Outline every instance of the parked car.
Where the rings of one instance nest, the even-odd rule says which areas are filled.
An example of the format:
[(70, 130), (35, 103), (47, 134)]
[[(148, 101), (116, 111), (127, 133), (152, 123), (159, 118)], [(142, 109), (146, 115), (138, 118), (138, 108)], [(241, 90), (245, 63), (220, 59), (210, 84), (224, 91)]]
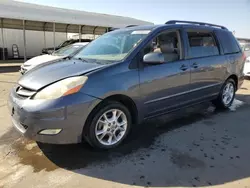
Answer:
[[(65, 41), (61, 43), (61, 44), (56, 47), (55, 46), (55, 51), (60, 49), (61, 48), (65, 47), (71, 44), (78, 43), (79, 41), (79, 39), (72, 39)], [(42, 49), (42, 54), (52, 54), (54, 51), (54, 47), (49, 47), (51, 48), (46, 48)], [(89, 39), (81, 39), (80, 43), (81, 42), (90, 42), (93, 40)]]
[(244, 69), (244, 73), (245, 77), (250, 78), (250, 56), (248, 57), (247, 57), (245, 62)]
[(23, 74), (37, 66), (42, 64), (49, 63), (62, 60), (63, 59), (70, 57), (74, 55), (82, 49), (89, 43), (87, 42), (84, 42), (80, 43), (75, 43), (71, 45), (69, 45), (58, 50), (49, 55), (50, 54), (42, 55), (38, 56), (31, 59), (22, 64), (20, 70), (21, 74)]
[(250, 76), (250, 45), (248, 42), (246, 45), (245, 43), (242, 47), (242, 51), (243, 50), (246, 56), (246, 59), (244, 67), (244, 71), (243, 71), (246, 78), (249, 78)]
[(230, 107), (235, 97), (235, 93), (242, 84), (244, 79), (243, 70), (245, 56), (232, 33), (223, 26), (197, 22), (179, 21), (170, 21), (163, 25), (143, 26), (125, 28), (106, 33), (89, 44), (76, 55), (72, 59), (54, 63), (29, 72), (22, 77), (11, 91), (9, 99), (9, 105), (14, 127), (25, 136), (40, 142), (59, 144), (78, 143), (84, 139), (92, 146), (96, 148), (109, 149), (118, 146), (127, 136), (132, 127), (146, 119), (155, 117), (188, 106), (211, 100), (217, 107), (224, 108)]
[(249, 57), (250, 57), (250, 43), (246, 44), (243, 46), (243, 51), (244, 51), (246, 56)]

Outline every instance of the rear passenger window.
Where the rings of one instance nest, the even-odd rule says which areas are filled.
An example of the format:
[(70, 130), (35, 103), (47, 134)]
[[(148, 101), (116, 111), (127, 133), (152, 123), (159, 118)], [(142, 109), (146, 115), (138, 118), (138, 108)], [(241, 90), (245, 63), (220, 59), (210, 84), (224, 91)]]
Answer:
[(224, 54), (231, 54), (240, 52), (241, 50), (239, 45), (232, 33), (227, 31), (217, 31), (216, 34), (220, 40), (221, 43), (223, 48)]
[(190, 58), (195, 58), (212, 56), (219, 55), (219, 50), (218, 48), (215, 40), (212, 33), (204, 32), (188, 32), (188, 37), (190, 50), (189, 51)]

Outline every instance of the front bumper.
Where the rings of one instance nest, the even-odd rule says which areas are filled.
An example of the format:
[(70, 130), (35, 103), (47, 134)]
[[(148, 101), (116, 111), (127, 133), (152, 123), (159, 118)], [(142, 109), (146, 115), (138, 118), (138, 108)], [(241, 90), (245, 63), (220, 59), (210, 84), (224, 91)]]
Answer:
[[(79, 92), (79, 93), (71, 95), (54, 100), (37, 100), (23, 99), (16, 95), (14, 88), (12, 90), (9, 97), (8, 105), (11, 113), (11, 117), (13, 125), (21, 134), (30, 139), (41, 142), (45, 143), (58, 144), (65, 144), (78, 143), (82, 141), (82, 133), (85, 122), (89, 114), (92, 110), (100, 101), (99, 99), (95, 98)], [(62, 129), (61, 133), (54, 135), (43, 135), (39, 134), (39, 132), (46, 129)]]

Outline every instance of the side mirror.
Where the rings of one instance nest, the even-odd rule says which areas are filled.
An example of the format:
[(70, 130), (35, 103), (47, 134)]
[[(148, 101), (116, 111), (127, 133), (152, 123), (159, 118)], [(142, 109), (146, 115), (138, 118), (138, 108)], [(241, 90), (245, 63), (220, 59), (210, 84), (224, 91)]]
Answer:
[(249, 49), (248, 47), (243, 50), (245, 51), (249, 51), (250, 49), (250, 47)]
[(54, 53), (54, 50), (49, 50), (46, 52), (50, 55)]
[(158, 52), (151, 52), (153, 53), (149, 53), (145, 55), (144, 54), (143, 61), (145, 64), (150, 64), (155, 65), (153, 64), (157, 65), (155, 64), (161, 64), (165, 62), (165, 60), (163, 54)]

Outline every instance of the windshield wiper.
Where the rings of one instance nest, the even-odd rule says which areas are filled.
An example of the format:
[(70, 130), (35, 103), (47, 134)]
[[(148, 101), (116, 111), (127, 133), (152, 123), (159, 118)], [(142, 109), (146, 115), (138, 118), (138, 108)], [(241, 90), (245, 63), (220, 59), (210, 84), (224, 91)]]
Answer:
[(88, 62), (87, 63), (89, 62), (85, 59), (81, 58), (75, 58), (84, 62)]

